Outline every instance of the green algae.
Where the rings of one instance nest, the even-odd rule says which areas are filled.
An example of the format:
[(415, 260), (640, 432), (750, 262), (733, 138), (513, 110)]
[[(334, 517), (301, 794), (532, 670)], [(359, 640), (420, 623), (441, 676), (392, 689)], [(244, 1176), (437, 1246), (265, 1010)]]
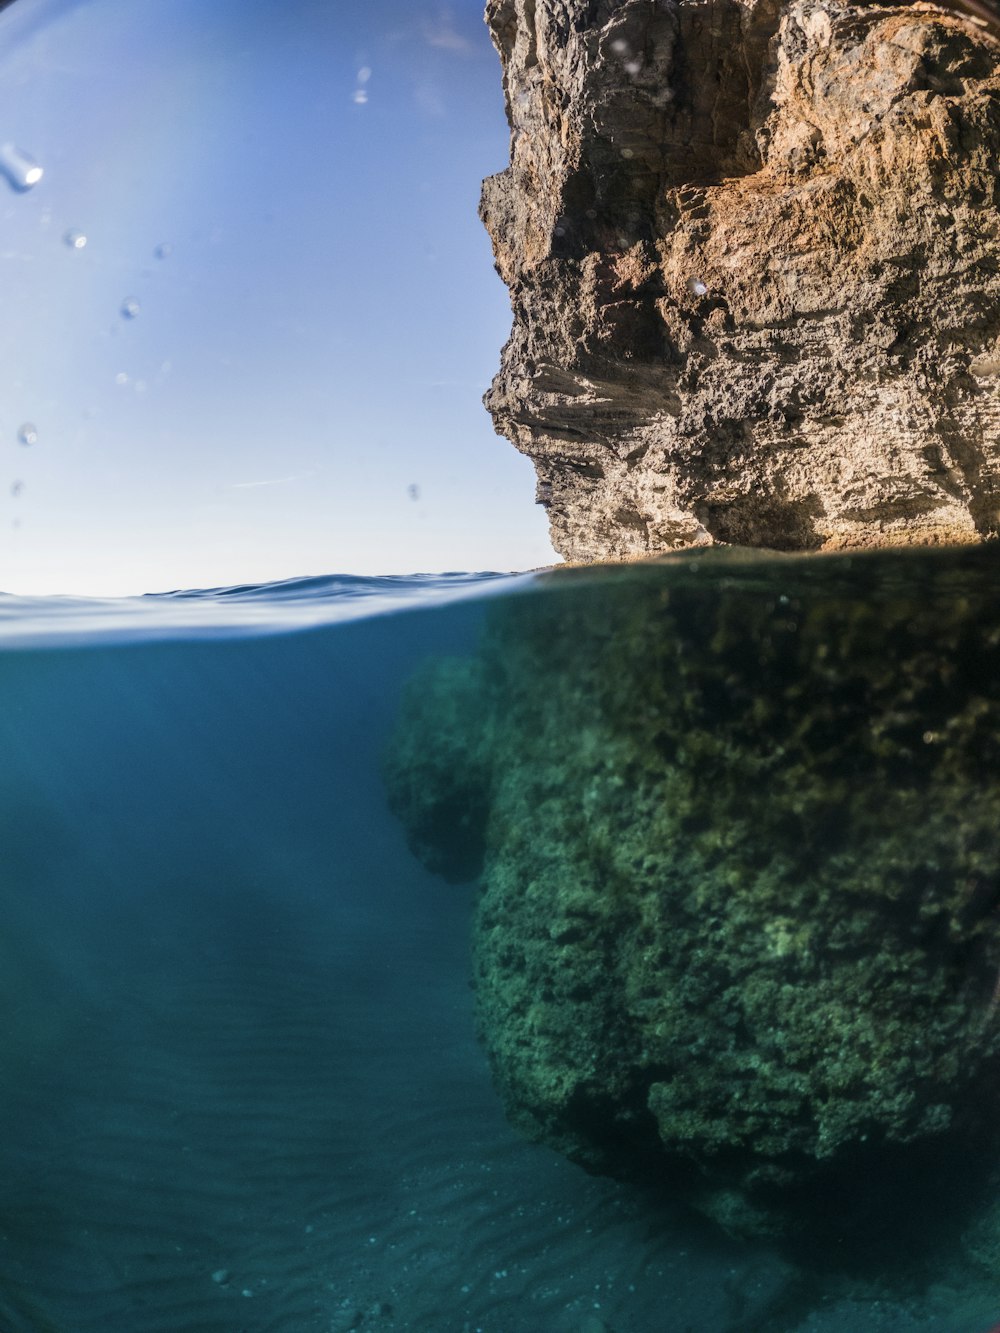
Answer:
[[(391, 807), (406, 829), (410, 847), (425, 867), (453, 883), (474, 878), (482, 871), (484, 832), (489, 806), (489, 716), (481, 711), (485, 694), (481, 663), (468, 659), (444, 659), (429, 664), (409, 682), (392, 748), (386, 756), (385, 773)], [(425, 737), (424, 724), (433, 718), (434, 738)]]
[(1000, 1080), (1000, 614), (993, 591), (997, 561), (992, 550), (804, 560), (698, 561), (621, 569), (602, 577), (556, 576), (542, 592), (491, 606), (477, 660), (431, 663), (410, 690), (387, 766), (392, 802), (424, 862), (457, 878), (482, 873), (473, 945), (480, 1030), (510, 1116), (524, 1131), (594, 1170), (662, 1179), (732, 1230), (761, 1232), (789, 1226), (788, 1201), (834, 1182), (921, 1170), (938, 1149), (993, 1145)]

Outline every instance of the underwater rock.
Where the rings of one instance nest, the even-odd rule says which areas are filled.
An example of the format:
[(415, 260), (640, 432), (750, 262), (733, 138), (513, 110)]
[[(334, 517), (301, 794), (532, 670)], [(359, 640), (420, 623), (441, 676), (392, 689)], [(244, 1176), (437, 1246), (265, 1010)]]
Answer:
[[(869, 5), (830, 0), (488, 0), (487, 17), (501, 60), (511, 139), (511, 166), (484, 182), (481, 214), (491, 236), (498, 272), (510, 289), (515, 324), (486, 402), (497, 429), (533, 460), (555, 548), (572, 561), (620, 558), (709, 543), (805, 549), (977, 540), (997, 531), (1000, 502), (1000, 43), (967, 15), (927, 4)], [(991, 12), (990, 0), (973, 0), (963, 8)]]
[[(595, 1171), (660, 1182), (736, 1233), (781, 1231), (808, 1209), (870, 1212), (881, 1195), (898, 1214), (901, 1199), (945, 1168), (952, 1178), (1000, 1133), (1000, 633), (992, 550), (745, 559), (719, 552), (662, 564), (553, 574), (539, 592), (491, 604), (477, 661), (430, 664), (412, 685), (387, 764), (392, 803), (431, 868), (483, 865), (473, 934), (479, 1028), (510, 1118), (526, 1133)], [(474, 774), (464, 801), (460, 774)]]
[[(489, 719), (481, 707), (484, 690), (481, 664), (473, 660), (455, 659), (436, 663), (410, 680), (393, 746), (386, 757), (385, 768), (391, 810), (404, 826), (410, 851), (430, 870), (452, 883), (474, 879), (482, 868), (484, 828), (489, 806)], [(436, 729), (432, 744), (428, 744), (420, 725), (425, 717), (434, 717)]]

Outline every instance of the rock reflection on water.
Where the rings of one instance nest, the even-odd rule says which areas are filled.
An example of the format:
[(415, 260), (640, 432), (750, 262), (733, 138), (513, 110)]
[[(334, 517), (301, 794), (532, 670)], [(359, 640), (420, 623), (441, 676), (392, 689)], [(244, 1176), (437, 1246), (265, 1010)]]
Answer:
[(480, 1031), (510, 1117), (526, 1133), (596, 1171), (657, 1182), (735, 1233), (849, 1232), (864, 1246), (892, 1220), (893, 1245), (905, 1244), (909, 1216), (928, 1229), (926, 1204), (977, 1258), (1000, 1269), (1000, 1213), (990, 1216), (981, 1187), (1000, 1164), (1000, 847), (1000, 626), (994, 550), (966, 549), (805, 558), (715, 553), (603, 570), (555, 572), (540, 591), (492, 605), (477, 657), (432, 660), (411, 683), (385, 766), (392, 805), (424, 863), (452, 880), (481, 879), (473, 947)]

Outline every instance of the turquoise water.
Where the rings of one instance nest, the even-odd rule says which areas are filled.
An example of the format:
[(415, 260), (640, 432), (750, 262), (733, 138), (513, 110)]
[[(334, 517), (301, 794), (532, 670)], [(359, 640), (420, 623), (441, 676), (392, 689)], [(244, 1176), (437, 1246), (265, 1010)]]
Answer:
[[(489, 609), (524, 598), (545, 612), (558, 580), (459, 575), (420, 579), (333, 578), (110, 602), (5, 598), (0, 601), (0, 827), (4, 924), (0, 973), (0, 1327), (7, 1333), (303, 1333), (340, 1330), (511, 1333), (778, 1333), (889, 1330), (899, 1333), (984, 1333), (1000, 1316), (997, 1280), (971, 1264), (947, 1232), (914, 1262), (888, 1244), (873, 1267), (818, 1261), (773, 1238), (731, 1238), (664, 1193), (590, 1174), (508, 1126), (476, 1034), (468, 948), (475, 888), (446, 884), (420, 867), (387, 807), (381, 766), (406, 683), (425, 659), (473, 654)], [(792, 566), (705, 561), (668, 564), (643, 575), (664, 582), (746, 578), (747, 597)], [(850, 595), (863, 596), (875, 565), (828, 564)], [(958, 589), (973, 575), (962, 565), (948, 575)]]

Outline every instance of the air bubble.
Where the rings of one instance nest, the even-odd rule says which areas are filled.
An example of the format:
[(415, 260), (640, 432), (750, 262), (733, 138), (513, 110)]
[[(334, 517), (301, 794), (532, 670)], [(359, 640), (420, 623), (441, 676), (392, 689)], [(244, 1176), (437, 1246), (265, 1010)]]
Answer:
[(38, 434), (36, 426), (29, 422), (22, 424), (18, 431), (17, 438), (20, 444), (24, 446), (30, 446), (36, 443), (38, 438)]
[(128, 296), (122, 303), (120, 309), (121, 316), (126, 319), (131, 320), (136, 318), (140, 312), (141, 307), (137, 299)]
[(68, 247), (74, 250), (80, 250), (86, 247), (87, 243), (87, 237), (83, 232), (75, 229), (71, 229), (66, 232), (63, 237), (64, 244)]
[(705, 295), (708, 290), (707, 286), (702, 280), (695, 278), (689, 278), (687, 281), (687, 287), (690, 294), (700, 297)]
[(0, 146), (0, 172), (7, 180), (11, 187), (20, 192), (26, 192), (39, 182), (44, 174), (41, 166), (28, 154), (8, 142)]

